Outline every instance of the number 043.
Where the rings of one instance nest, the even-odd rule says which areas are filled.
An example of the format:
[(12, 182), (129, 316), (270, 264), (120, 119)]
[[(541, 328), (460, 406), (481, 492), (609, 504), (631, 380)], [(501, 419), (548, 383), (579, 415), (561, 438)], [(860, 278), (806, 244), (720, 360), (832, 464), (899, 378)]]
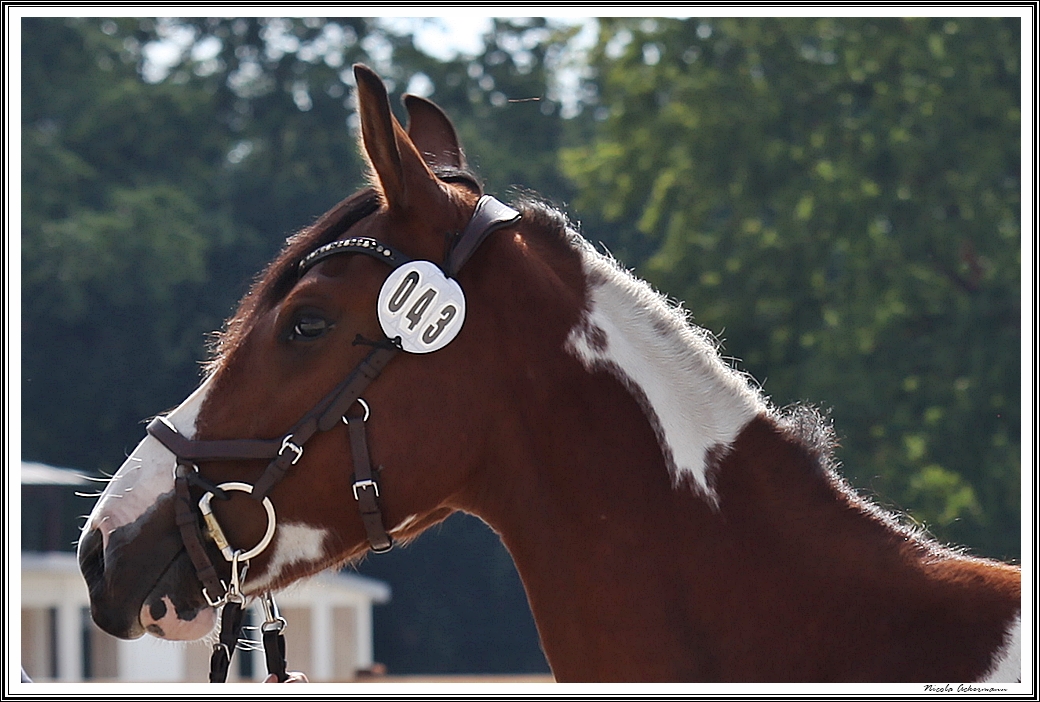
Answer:
[(379, 319), (384, 332), (389, 338), (400, 338), (404, 350), (414, 353), (428, 353), (442, 348), (455, 338), (461, 328), (465, 313), (465, 297), (457, 281), (446, 277), (439, 267), (428, 261), (413, 261), (402, 266), (391, 273), (381, 289), (378, 304)]

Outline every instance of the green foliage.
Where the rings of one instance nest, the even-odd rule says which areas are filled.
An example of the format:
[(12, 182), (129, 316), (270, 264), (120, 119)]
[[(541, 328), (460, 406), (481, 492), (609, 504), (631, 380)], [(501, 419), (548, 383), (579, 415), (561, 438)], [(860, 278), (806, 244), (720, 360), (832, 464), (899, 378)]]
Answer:
[[(119, 307), (130, 305), (142, 295), (151, 302), (169, 305), (173, 287), (183, 282), (198, 282), (205, 278), (205, 257), (210, 242), (194, 228), (200, 218), (197, 205), (182, 192), (170, 186), (159, 185), (133, 189), (113, 188), (103, 211), (80, 210), (61, 220), (43, 222), (37, 236), (25, 243), (39, 247), (22, 249), (28, 263), (26, 284), (39, 289), (40, 295), (33, 300), (34, 305), (43, 304), (66, 321), (78, 320), (98, 304)], [(146, 240), (136, 234), (143, 231), (156, 233)], [(61, 281), (61, 286), (51, 285), (54, 280)], [(113, 281), (122, 281), (124, 285), (113, 285)]]
[[(22, 312), (23, 456), (83, 468), (113, 470), (138, 433), (136, 422), (177, 400), (195, 382), (202, 334), (218, 325), (223, 312), (199, 300), (200, 286), (210, 278), (210, 256), (220, 240), (220, 220), (207, 210), (214, 205), (202, 176), (207, 161), (221, 157), (217, 144), (204, 127), (213, 118), (199, 94), (141, 83), (129, 44), (85, 20), (23, 20)], [(187, 154), (179, 145), (193, 144)]]
[(1019, 547), (1019, 285), (1019, 33), (1017, 20), (983, 19), (792, 19), (604, 20), (594, 57), (597, 127), (592, 142), (562, 151), (562, 164), (581, 194), (575, 204), (590, 215), (595, 232), (660, 288), (685, 301), (698, 323), (726, 337), (726, 345), (779, 405), (806, 400), (832, 407), (847, 477), (912, 514), (941, 538), (969, 543), (986, 553), (1016, 557)]

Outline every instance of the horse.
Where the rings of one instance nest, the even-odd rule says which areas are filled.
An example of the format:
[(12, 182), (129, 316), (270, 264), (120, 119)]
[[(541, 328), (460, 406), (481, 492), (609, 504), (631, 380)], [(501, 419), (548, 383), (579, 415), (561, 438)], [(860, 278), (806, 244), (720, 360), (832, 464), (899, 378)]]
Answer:
[(583, 239), (560, 210), (534, 195), (506, 205), (483, 193), (447, 115), (431, 101), (406, 94), (407, 130), (394, 118), (384, 83), (372, 70), (356, 65), (361, 148), (370, 165), (370, 184), (288, 239), (225, 325), (199, 388), (166, 416), (157, 417), (97, 502), (79, 540), (78, 555), (97, 626), (120, 638), (200, 639), (215, 627), (218, 606), (275, 592), (295, 581), (408, 541), (457, 510), (478, 516), (498, 534), (518, 568), (553, 677), (560, 682), (1013, 682), (1021, 676), (1021, 568), (972, 556), (938, 543), (858, 495), (836, 472), (831, 422), (813, 408), (777, 409), (751, 379), (723, 360), (713, 336), (692, 324), (682, 310)]

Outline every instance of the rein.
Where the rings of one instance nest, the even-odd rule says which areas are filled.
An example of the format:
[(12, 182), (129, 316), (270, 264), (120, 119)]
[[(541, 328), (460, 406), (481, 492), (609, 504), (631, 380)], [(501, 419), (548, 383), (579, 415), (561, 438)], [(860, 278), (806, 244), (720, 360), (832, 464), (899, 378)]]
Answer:
[[(443, 265), (414, 260), (390, 246), (363, 236), (334, 241), (311, 252), (299, 263), (299, 276), (328, 257), (344, 254), (364, 254), (388, 264), (392, 274), (405, 273), (379, 309), (385, 339), (370, 342), (358, 335), (353, 344), (373, 347), (354, 369), (280, 439), (195, 440), (181, 435), (165, 416), (155, 417), (146, 430), (175, 455), (176, 521), (186, 550), (203, 588), (203, 595), (212, 607), (222, 607), (220, 636), (211, 656), (210, 682), (225, 682), (232, 654), (239, 642), (245, 598), (242, 588), (250, 560), (264, 551), (274, 538), (277, 518), (268, 494), (303, 457), (306, 443), (316, 434), (334, 429), (342, 422), (347, 428), (354, 470), (352, 489), (371, 549), (379, 554), (390, 550), (394, 542), (385, 529), (379, 503), (380, 492), (369, 452), (366, 427), (371, 413), (361, 394), (400, 351), (420, 353), (435, 351), (450, 342), (461, 327), (463, 301), (455, 276), (490, 233), (518, 221), (521, 214), (486, 194), (480, 198), (466, 227), (451, 238)], [(211, 508), (212, 499), (229, 500), (228, 491), (243, 491), (264, 507), (268, 522), (264, 537), (249, 550), (235, 549), (230, 545)], [(439, 309), (440, 317), (418, 332), (416, 340), (402, 339), (402, 335), (391, 336), (387, 329), (396, 330), (393, 314), (403, 314), (414, 329), (417, 319), (433, 304), (428, 289), (410, 311), (403, 309), (421, 275), (432, 265), (451, 283), (445, 285), (448, 301)], [(266, 619), (261, 628), (269, 672), (275, 674), (280, 683), (286, 679), (283, 629), (285, 625), (269, 592), (261, 596)], [(213, 483), (202, 475), (198, 464), (212, 461), (261, 460), (270, 461), (253, 485), (242, 482)], [(213, 542), (231, 567), (230, 584), (221, 580), (206, 548), (206, 540)], [(190, 494), (192, 485), (204, 491), (197, 503)], [(451, 297), (451, 291), (457, 288), (458, 301)], [(206, 528), (204, 533), (199, 521), (200, 515)]]

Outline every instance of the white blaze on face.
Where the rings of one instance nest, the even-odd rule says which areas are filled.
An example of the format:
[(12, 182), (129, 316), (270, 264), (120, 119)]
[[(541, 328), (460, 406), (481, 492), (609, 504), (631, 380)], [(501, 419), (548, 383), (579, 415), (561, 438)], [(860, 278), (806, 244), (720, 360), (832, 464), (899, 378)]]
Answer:
[[(148, 435), (139, 444), (113, 477), (95, 506), (82, 532), (86, 534), (96, 528), (101, 530), (106, 548), (112, 531), (138, 521), (162, 496), (173, 493), (175, 482), (176, 456), (154, 437)], [(328, 535), (328, 530), (299, 524), (279, 524), (273, 544), (275, 551), (265, 574), (255, 573), (246, 586), (247, 592), (256, 592), (275, 580), (284, 569), (298, 562), (319, 562), (324, 556), (324, 542)], [(190, 439), (195, 438), (197, 417), (212, 384), (208, 379), (166, 418), (180, 434)], [(174, 638), (179, 624), (173, 623), (175, 610), (171, 606), (163, 622), (153, 622), (147, 612), (142, 613), (142, 621), (159, 624), (168, 638)]]
[[(93, 510), (83, 530), (84, 535), (96, 528), (101, 530), (106, 548), (110, 534), (116, 529), (134, 523), (162, 496), (174, 490), (174, 472), (176, 465), (176, 456), (149, 434), (143, 439), (126, 460), (109, 483)], [(211, 383), (207, 380), (179, 406), (166, 417), (180, 433), (188, 438), (194, 438), (198, 413), (207, 395)]]
[(745, 377), (725, 364), (707, 332), (689, 324), (682, 312), (671, 306), (645, 282), (620, 269), (615, 262), (586, 246), (582, 251), (585, 274), (589, 282), (587, 315), (569, 336), (566, 347), (591, 371), (605, 370), (616, 376), (636, 396), (654, 427), (676, 484), (689, 479), (701, 495), (713, 504), (717, 500), (708, 477), (708, 451), (717, 446), (729, 446), (749, 420), (766, 411), (766, 403)]

